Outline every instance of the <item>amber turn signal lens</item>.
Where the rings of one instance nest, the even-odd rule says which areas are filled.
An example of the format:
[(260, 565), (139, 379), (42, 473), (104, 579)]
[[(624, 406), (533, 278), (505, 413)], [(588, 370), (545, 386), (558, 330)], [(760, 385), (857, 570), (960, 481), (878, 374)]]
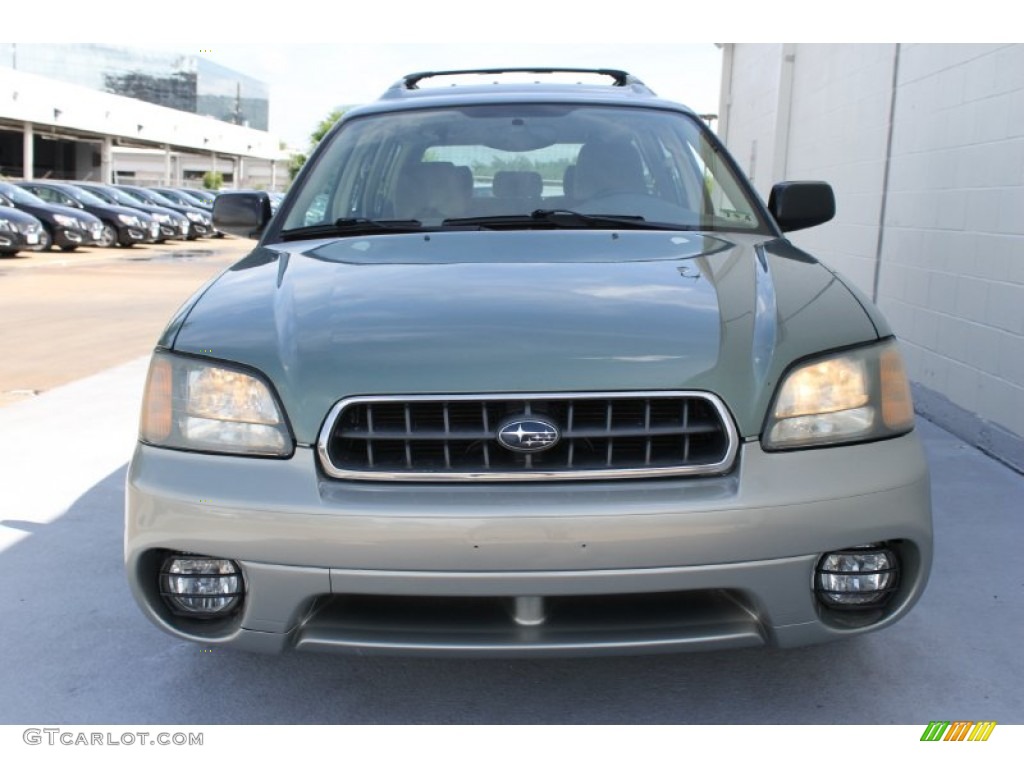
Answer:
[(154, 356), (148, 374), (143, 403), (140, 430), (140, 436), (142, 440), (155, 443), (165, 440), (170, 436), (172, 424), (172, 366), (169, 361), (159, 356)]
[(914, 412), (910, 389), (901, 354), (895, 345), (890, 345), (881, 352), (880, 364), (882, 399), (882, 418), (886, 427), (893, 430), (909, 429), (913, 424)]

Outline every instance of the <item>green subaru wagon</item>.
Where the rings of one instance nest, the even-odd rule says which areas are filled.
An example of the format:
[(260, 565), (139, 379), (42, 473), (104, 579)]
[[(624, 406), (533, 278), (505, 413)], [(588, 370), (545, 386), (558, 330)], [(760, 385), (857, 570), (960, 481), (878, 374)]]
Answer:
[(891, 625), (910, 611), (925, 587), (933, 554), (929, 481), (898, 343), (880, 312), (841, 275), (791, 243), (783, 233), (825, 223), (836, 211), (832, 188), (820, 181), (779, 182), (764, 205), (716, 137), (692, 110), (658, 98), (634, 76), (618, 70), (551, 69), (421, 72), (404, 77), (372, 104), (347, 112), (314, 152), (276, 214), (266, 192), (225, 193), (214, 204), (216, 229), (257, 240), (254, 250), (203, 288), (180, 309), (156, 344), (146, 386), (139, 438), (127, 480), (126, 570), (136, 600), (155, 625), (181, 639), (248, 650), (492, 656), (620, 654), (809, 644), (849, 637)]

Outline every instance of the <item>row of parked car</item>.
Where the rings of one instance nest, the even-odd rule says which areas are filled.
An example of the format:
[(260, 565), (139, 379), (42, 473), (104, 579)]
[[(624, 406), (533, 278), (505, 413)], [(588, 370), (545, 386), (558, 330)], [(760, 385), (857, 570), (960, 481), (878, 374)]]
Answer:
[(48, 250), (54, 246), (70, 252), (81, 246), (130, 247), (138, 243), (159, 243), (171, 239), (191, 240), (218, 235), (212, 224), (212, 208), (215, 195), (205, 190), (109, 185), (87, 182), (31, 181), (0, 182), (0, 254), (10, 255), (20, 250)]

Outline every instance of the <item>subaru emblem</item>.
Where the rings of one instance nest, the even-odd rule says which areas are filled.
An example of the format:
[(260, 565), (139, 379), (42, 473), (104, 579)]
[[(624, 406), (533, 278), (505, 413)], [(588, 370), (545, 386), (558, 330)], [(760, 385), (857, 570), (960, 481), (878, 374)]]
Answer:
[(505, 423), (499, 430), (497, 439), (500, 444), (510, 450), (523, 453), (532, 453), (546, 450), (554, 446), (559, 441), (560, 436), (558, 428), (546, 419), (532, 418), (516, 418)]

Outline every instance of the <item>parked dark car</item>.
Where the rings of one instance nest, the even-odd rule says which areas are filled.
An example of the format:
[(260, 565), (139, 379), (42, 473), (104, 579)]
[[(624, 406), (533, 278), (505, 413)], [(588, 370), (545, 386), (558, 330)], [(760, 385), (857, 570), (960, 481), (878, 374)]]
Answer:
[(19, 209), (34, 216), (42, 222), (43, 229), (38, 250), (45, 251), (55, 244), (63, 251), (72, 251), (82, 245), (96, 245), (102, 234), (103, 224), (100, 219), (85, 211), (64, 206), (47, 203), (29, 191), (9, 182), (0, 182), (0, 194)]
[(143, 201), (114, 186), (101, 184), (93, 182), (75, 182), (75, 186), (86, 189), (96, 196), (110, 203), (142, 211), (152, 216), (159, 226), (160, 233), (155, 242), (162, 243), (169, 239), (185, 239), (189, 231), (189, 221), (184, 214), (168, 208), (151, 204)]
[(185, 239), (192, 240), (202, 236), (212, 236), (214, 232), (211, 214), (195, 206), (188, 206), (177, 203), (149, 188), (125, 185), (115, 185), (119, 188), (147, 203), (171, 209), (185, 215), (189, 222), (189, 231)]
[(205, 199), (201, 199), (185, 191), (173, 188), (159, 187), (155, 187), (154, 191), (180, 205), (196, 207), (206, 211), (212, 211), (212, 203)]
[(138, 243), (151, 243), (156, 241), (159, 235), (159, 226), (152, 216), (139, 210), (109, 203), (85, 190), (67, 183), (34, 180), (19, 182), (18, 186), (28, 190), (47, 202), (86, 211), (100, 219), (103, 224), (102, 232), (98, 244), (104, 247), (119, 245), (123, 247), (130, 247)]
[[(152, 188), (159, 194), (170, 199), (174, 202), (187, 206), (193, 206), (207, 212), (212, 218), (213, 198), (209, 199), (192, 194), (190, 190), (162, 187)], [(212, 236), (217, 237), (223, 237), (223, 233), (215, 230)]]
[(21, 250), (37, 248), (40, 243), (41, 234), (43, 230), (41, 222), (30, 214), (20, 211), (0, 195), (0, 255), (11, 256)]
[(205, 189), (181, 188), (177, 188), (179, 192), (184, 194), (190, 198), (197, 201), (200, 206), (211, 210), (218, 193)]

